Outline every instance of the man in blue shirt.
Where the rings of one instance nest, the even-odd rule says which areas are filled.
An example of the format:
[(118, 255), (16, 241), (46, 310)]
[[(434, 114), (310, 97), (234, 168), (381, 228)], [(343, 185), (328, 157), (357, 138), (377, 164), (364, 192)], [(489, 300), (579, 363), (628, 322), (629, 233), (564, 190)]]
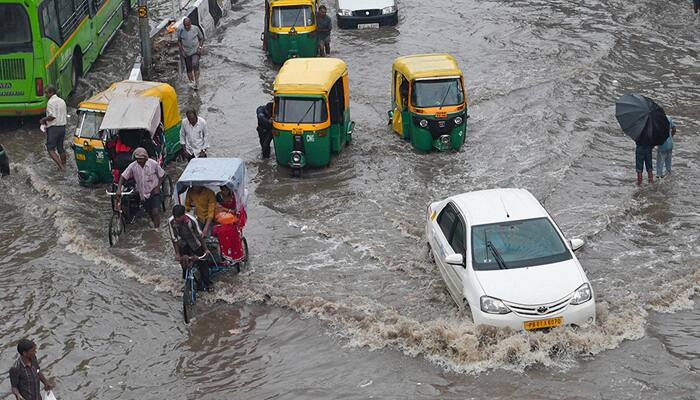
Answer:
[(672, 159), (673, 141), (673, 137), (676, 133), (676, 127), (673, 121), (670, 117), (667, 117), (669, 122), (669, 135), (666, 141), (661, 145), (657, 147), (656, 173), (659, 178), (664, 177), (664, 164), (666, 168), (667, 174), (671, 174)]

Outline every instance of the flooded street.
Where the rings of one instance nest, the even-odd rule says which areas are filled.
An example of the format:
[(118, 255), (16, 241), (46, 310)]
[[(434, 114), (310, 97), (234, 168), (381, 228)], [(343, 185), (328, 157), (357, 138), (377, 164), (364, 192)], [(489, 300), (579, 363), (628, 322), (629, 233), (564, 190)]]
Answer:
[[(366, 399), (431, 398), (554, 399), (700, 399), (700, 274), (700, 166), (696, 161), (700, 156), (700, 19), (693, 16), (690, 2), (556, 1), (400, 1), (398, 27), (375, 30), (333, 30), (332, 55), (345, 60), (349, 68), (351, 113), (356, 125), (352, 143), (325, 169), (305, 171), (302, 179), (292, 178), (288, 169), (260, 157), (254, 109), (269, 100), (277, 69), (262, 52), (263, 0), (238, 1), (205, 45), (201, 88), (196, 94), (173, 73), (160, 77), (177, 87), (181, 109), (196, 107), (209, 125), (213, 156), (238, 156), (247, 162), (250, 193), (246, 233), (252, 258), (246, 270), (216, 278), (217, 291), (205, 295), (196, 320), (188, 326), (181, 321), (180, 274), (165, 227), (156, 232), (142, 218), (113, 249), (106, 240), (111, 203), (103, 190), (79, 187), (72, 151), (68, 150), (68, 172), (59, 174), (43, 148), (44, 138), (35, 121), (4, 120), (0, 140), (11, 156), (12, 176), (0, 179), (0, 303), (2, 310), (0, 365), (7, 369), (16, 357), (16, 340), (27, 335), (37, 341), (43, 371), (55, 381), (59, 399)], [(595, 290), (598, 320), (594, 327), (525, 333), (476, 328), (452, 301), (434, 263), (429, 260), (423, 231), (427, 203), (464, 191), (514, 186), (530, 190), (550, 212), (568, 238), (583, 238), (587, 244), (577, 255)], [(470, 104), (469, 137), (459, 153), (419, 154), (388, 127), (391, 62), (399, 55), (449, 51), (463, 69)], [(626, 92), (640, 92), (658, 101), (677, 124), (673, 175), (639, 187), (634, 184), (634, 143), (622, 133), (614, 116), (614, 101)], [(139, 48), (134, 26), (127, 28), (83, 80), (69, 106), (125, 76)], [(11, 398), (8, 374), (1, 374), (0, 399)], [(175, 179), (184, 167), (181, 163), (167, 167)]]

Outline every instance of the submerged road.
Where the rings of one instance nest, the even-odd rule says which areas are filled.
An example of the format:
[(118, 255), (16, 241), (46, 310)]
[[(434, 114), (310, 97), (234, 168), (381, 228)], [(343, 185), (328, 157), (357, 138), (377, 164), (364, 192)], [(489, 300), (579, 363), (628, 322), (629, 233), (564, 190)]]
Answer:
[[(113, 250), (106, 243), (110, 204), (103, 190), (79, 187), (73, 161), (65, 175), (57, 172), (42, 148), (43, 137), (33, 122), (8, 121), (0, 132), (0, 139), (12, 156), (13, 175), (0, 181), (0, 304), (4, 312), (0, 365), (8, 367), (16, 357), (15, 340), (27, 335), (37, 340), (43, 370), (57, 382), (59, 398), (90, 399), (263, 399), (372, 398), (615, 399), (664, 398), (697, 399), (700, 392), (700, 309), (694, 301), (700, 288), (699, 215), (700, 97), (698, 21), (687, 2), (555, 1), (400, 1), (400, 24), (394, 29), (333, 31), (333, 55), (348, 62), (352, 114), (356, 127), (353, 143), (325, 169), (309, 171), (297, 180), (272, 160), (261, 160), (255, 130), (255, 108), (271, 99), (271, 86), (278, 68), (267, 60), (260, 43), (263, 1), (239, 1), (206, 44), (201, 88), (196, 94), (173, 73), (161, 77), (177, 86), (182, 110), (195, 106), (211, 127), (213, 156), (234, 156), (246, 159), (251, 194), (247, 232), (253, 260), (246, 271), (221, 278), (192, 325), (182, 323), (179, 274), (165, 230), (138, 226)], [(588, 244), (578, 255), (596, 293), (598, 321), (594, 327), (522, 333), (475, 328), (450, 299), (436, 267), (427, 257), (423, 229), (425, 204), (455, 193), (496, 187), (526, 187), (545, 205), (567, 236), (584, 238)], [(400, 54), (450, 51), (462, 66), (470, 102), (469, 137), (459, 153), (419, 154), (386, 126), (391, 62)], [(621, 133), (614, 117), (614, 100), (627, 91), (642, 92), (658, 101), (678, 124), (673, 175), (653, 185), (634, 186), (634, 143)], [(138, 50), (134, 28), (125, 31), (81, 84), (71, 104), (123, 77)], [(7, 374), (0, 376), (0, 398), (11, 398)], [(183, 165), (173, 165), (169, 171), (177, 177)]]

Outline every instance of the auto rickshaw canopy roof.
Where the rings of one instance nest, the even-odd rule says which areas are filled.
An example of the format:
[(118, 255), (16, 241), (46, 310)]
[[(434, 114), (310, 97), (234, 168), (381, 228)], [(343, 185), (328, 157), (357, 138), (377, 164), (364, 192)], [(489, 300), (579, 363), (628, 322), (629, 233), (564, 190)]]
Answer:
[(134, 97), (149, 96), (158, 97), (162, 103), (163, 119), (163, 123), (166, 130), (180, 123), (182, 119), (180, 115), (177, 99), (177, 95), (175, 89), (167, 83), (146, 81), (137, 81), (128, 80), (114, 83), (107, 89), (94, 95), (88, 99), (79, 104), (79, 108), (100, 111), (106, 111), (111, 100), (117, 97)]
[(316, 4), (314, 0), (272, 0), (269, 2), (270, 6), (270, 7), (291, 6), (306, 5), (315, 6)]
[(274, 94), (327, 94), (338, 79), (347, 73), (347, 67), (344, 61), (336, 58), (295, 58), (286, 61), (280, 70), (273, 84)]
[(155, 133), (160, 123), (160, 100), (156, 97), (148, 96), (150, 97), (118, 97), (114, 98), (110, 101), (99, 129), (102, 130), (124, 130), (143, 129), (149, 131), (152, 137)]
[(446, 76), (462, 76), (462, 72), (458, 66), (456, 59), (452, 55), (445, 53), (440, 54), (422, 54), (405, 56), (395, 59), (393, 65), (393, 69), (403, 74), (409, 80)]
[(222, 186), (228, 187), (236, 196), (236, 203), (238, 208), (242, 207), (246, 204), (248, 195), (246, 184), (246, 170), (244, 161), (237, 158), (211, 158), (194, 158), (189, 162), (176, 184), (176, 194), (181, 194), (191, 187), (196, 186), (203, 186), (207, 187), (215, 192)]

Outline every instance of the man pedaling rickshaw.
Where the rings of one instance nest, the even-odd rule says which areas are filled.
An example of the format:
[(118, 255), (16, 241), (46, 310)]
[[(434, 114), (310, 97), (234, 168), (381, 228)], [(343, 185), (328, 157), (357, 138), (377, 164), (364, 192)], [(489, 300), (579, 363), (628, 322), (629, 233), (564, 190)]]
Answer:
[(116, 195), (118, 210), (120, 207), (122, 188), (125, 183), (133, 178), (136, 189), (140, 197), (142, 205), (151, 218), (155, 228), (158, 228), (160, 224), (160, 213), (161, 201), (160, 190), (163, 180), (166, 176), (165, 172), (155, 160), (149, 158), (147, 151), (140, 147), (134, 150), (133, 156), (135, 161), (130, 164), (119, 177)]
[(171, 239), (175, 253), (175, 257), (182, 267), (182, 276), (185, 280), (187, 268), (190, 268), (193, 264), (200, 270), (199, 290), (213, 291), (214, 287), (211, 282), (208, 262), (207, 257), (211, 256), (206, 244), (203, 233), (194, 217), (187, 214), (184, 206), (180, 205), (174, 205), (172, 212), (173, 216), (169, 218), (168, 223)]

